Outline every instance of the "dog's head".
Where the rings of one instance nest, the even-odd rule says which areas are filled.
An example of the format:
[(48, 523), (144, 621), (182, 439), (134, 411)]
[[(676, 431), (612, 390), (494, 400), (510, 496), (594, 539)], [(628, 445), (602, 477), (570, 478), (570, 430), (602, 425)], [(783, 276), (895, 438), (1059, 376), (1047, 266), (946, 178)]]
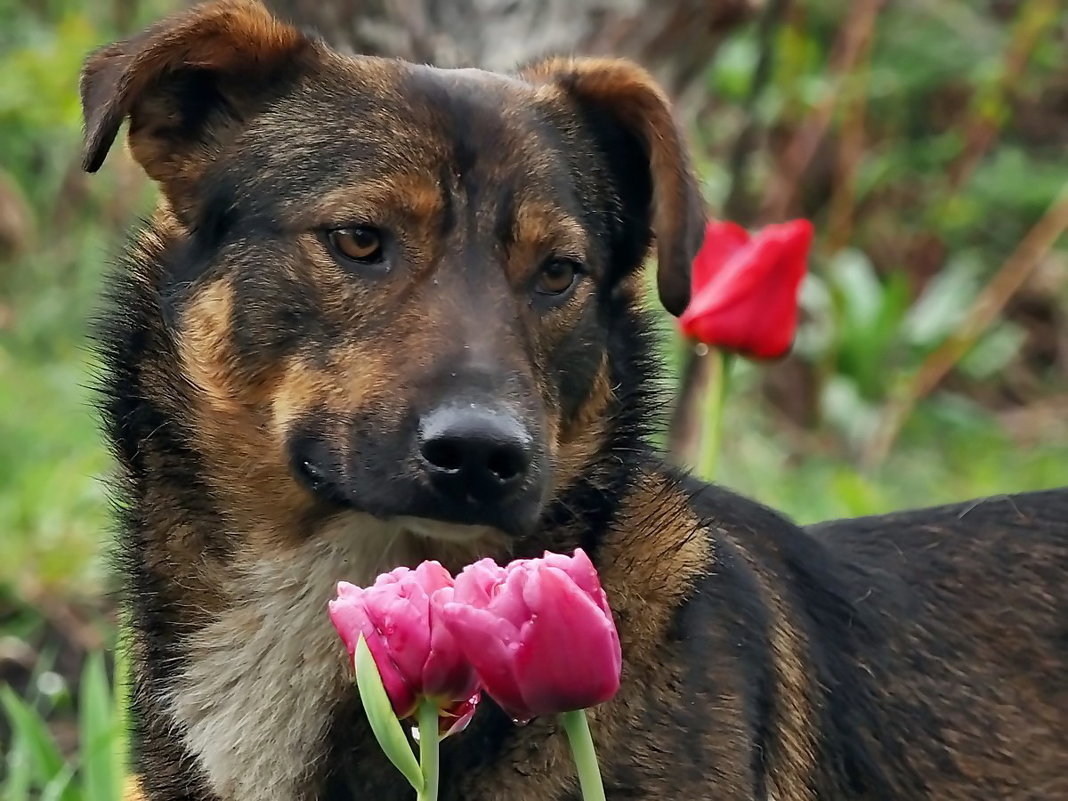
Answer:
[(342, 57), (271, 16), (255, 1), (233, 0), (202, 6), (90, 57), (81, 83), (87, 131), (85, 168), (97, 170), (126, 118), (132, 155), (161, 187), (163, 199), (148, 246), (156, 267), (140, 276), (158, 302), (160, 334), (181, 372), (157, 401), (182, 417), (215, 496), (230, 494), (246, 512), (304, 519), (315, 510), (350, 510), (404, 522), (415, 533), (458, 539), (489, 529), (513, 535), (531, 530), (549, 499), (573, 481), (603, 443), (614, 391), (607, 351), (614, 317), (640, 294), (638, 271), (655, 236), (659, 296), (670, 312), (680, 314), (689, 297), (689, 265), (702, 236), (702, 209), (680, 136), (663, 95), (642, 69), (618, 60), (551, 60), (507, 77), (475, 70), (444, 70), (370, 57)]

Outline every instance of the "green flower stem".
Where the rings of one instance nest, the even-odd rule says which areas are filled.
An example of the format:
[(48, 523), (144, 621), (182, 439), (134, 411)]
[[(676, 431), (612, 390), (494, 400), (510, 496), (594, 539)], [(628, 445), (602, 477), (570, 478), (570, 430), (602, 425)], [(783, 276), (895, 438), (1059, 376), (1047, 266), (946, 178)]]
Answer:
[(711, 386), (707, 394), (706, 412), (698, 461), (698, 475), (708, 481), (714, 481), (722, 442), (723, 418), (725, 403), (729, 386), (730, 371), (734, 360), (734, 354), (717, 348), (710, 348), (707, 357), (712, 360), (709, 382)]
[(418, 793), (418, 801), (437, 801), (439, 776), (439, 711), (437, 705), (429, 699), (425, 699), (420, 702), (418, 713), (420, 763), (424, 784), (422, 791)]
[(575, 762), (584, 801), (605, 801), (605, 793), (585, 710), (577, 710), (561, 714), (561, 719), (569, 740)]

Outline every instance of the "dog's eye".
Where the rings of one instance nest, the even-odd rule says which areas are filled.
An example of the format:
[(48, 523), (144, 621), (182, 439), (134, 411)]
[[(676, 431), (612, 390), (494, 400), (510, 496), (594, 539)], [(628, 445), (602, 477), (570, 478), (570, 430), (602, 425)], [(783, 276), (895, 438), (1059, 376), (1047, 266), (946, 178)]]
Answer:
[(573, 261), (565, 259), (552, 259), (544, 264), (538, 276), (535, 287), (536, 291), (543, 295), (557, 296), (562, 295), (572, 288), (576, 281), (580, 272), (580, 266)]
[(327, 240), (335, 255), (343, 260), (365, 264), (377, 264), (383, 261), (383, 249), (381, 232), (374, 228), (359, 226), (361, 227), (342, 228), (330, 230), (327, 234)]

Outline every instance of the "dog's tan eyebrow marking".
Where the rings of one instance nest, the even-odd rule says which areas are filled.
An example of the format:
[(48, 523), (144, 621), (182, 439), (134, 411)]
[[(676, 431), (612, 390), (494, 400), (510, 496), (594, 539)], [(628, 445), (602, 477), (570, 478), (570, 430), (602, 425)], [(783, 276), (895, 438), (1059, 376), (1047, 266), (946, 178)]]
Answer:
[(303, 227), (312, 227), (361, 222), (370, 224), (398, 219), (416, 223), (426, 223), (438, 218), (446, 208), (445, 190), (437, 181), (425, 175), (409, 174), (395, 174), (372, 178), (332, 190), (318, 197), (307, 209), (300, 213), (298, 224)]
[(577, 219), (551, 204), (536, 200), (518, 202), (512, 224), (512, 237), (517, 246), (542, 251), (547, 255), (571, 258), (580, 261), (586, 260), (589, 242), (587, 231)]

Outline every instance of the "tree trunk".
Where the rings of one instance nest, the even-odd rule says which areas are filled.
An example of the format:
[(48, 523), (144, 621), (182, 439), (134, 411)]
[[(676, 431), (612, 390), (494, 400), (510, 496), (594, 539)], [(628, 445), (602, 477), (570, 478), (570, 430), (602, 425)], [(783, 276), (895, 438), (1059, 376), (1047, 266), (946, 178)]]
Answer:
[(347, 52), (394, 57), (445, 67), (476, 66), (502, 72), (545, 56), (556, 54), (615, 55), (632, 58), (652, 71), (676, 100), (689, 106), (694, 93), (701, 89), (701, 80), (722, 38), (760, 5), (762, 0), (268, 0), (275, 11), (299, 25), (315, 30), (334, 46)]

